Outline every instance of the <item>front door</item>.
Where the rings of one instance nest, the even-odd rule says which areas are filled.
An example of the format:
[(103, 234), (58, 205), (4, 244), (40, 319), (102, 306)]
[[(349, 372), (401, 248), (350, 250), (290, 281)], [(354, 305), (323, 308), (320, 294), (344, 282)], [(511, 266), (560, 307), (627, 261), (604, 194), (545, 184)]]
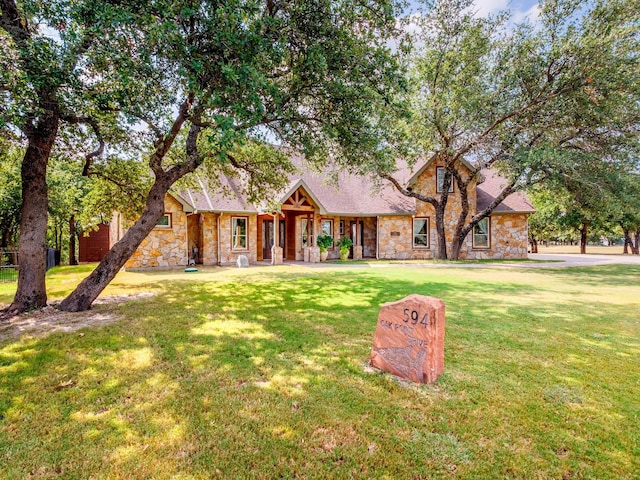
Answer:
[(350, 258), (353, 258), (353, 250), (353, 246), (357, 245), (363, 246), (364, 242), (364, 225), (363, 220), (359, 222), (360, 231), (359, 242), (356, 242), (357, 233), (356, 221), (350, 221), (350, 227), (351, 233), (350, 237), (354, 245), (350, 248)]
[(263, 226), (262, 231), (263, 239), (262, 237), (263, 252), (263, 256), (264, 260), (272, 258), (271, 249), (274, 244), (274, 220), (263, 220)]

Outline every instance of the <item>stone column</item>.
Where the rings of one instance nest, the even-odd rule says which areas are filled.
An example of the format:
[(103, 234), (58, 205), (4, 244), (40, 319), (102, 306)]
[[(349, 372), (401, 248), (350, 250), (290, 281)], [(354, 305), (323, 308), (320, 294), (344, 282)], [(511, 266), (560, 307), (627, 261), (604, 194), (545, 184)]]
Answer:
[(306, 246), (304, 247), (303, 248), (303, 261), (305, 262), (309, 262), (310, 260), (310, 247)]
[(309, 260), (307, 260), (311, 263), (319, 263), (320, 261), (320, 251), (319, 247), (315, 246), (308, 248), (309, 254)]
[(275, 245), (271, 248), (272, 259), (271, 257), (271, 264), (274, 265), (279, 265), (283, 264), (283, 248)]
[(363, 246), (361, 245), (354, 245), (353, 248), (353, 260), (362, 260), (363, 256)]

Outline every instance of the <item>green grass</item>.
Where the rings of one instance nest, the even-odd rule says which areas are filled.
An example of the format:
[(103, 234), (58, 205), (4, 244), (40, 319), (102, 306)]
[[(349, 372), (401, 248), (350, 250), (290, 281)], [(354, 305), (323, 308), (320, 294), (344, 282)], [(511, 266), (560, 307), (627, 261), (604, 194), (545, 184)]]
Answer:
[[(204, 269), (196, 274), (164, 272), (119, 274), (108, 293), (158, 292), (153, 298), (95, 307), (97, 313), (115, 312), (122, 319), (102, 327), (0, 343), (0, 478), (17, 478), (331, 478), (523, 478), (638, 478), (640, 455), (640, 268), (633, 265), (554, 270), (532, 269), (429, 269), (394, 267), (379, 269), (260, 267), (245, 269)], [(366, 368), (380, 304), (413, 293), (442, 297), (447, 306), (445, 373), (435, 385), (412, 386)], [(52, 297), (62, 297), (87, 271), (82, 268), (59, 268), (49, 275)], [(12, 292), (0, 284), (0, 302), (10, 302)]]

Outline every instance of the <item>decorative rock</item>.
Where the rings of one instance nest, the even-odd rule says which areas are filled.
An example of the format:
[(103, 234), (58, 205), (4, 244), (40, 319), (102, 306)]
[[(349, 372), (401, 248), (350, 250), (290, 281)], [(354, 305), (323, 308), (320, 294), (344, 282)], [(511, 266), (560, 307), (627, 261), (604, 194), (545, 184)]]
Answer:
[(370, 364), (374, 367), (418, 383), (428, 383), (435, 382), (444, 369), (445, 303), (437, 298), (414, 294), (396, 302), (386, 303), (381, 306), (372, 349)]
[(249, 261), (247, 256), (245, 255), (239, 255), (237, 259), (237, 266), (238, 268), (249, 267)]

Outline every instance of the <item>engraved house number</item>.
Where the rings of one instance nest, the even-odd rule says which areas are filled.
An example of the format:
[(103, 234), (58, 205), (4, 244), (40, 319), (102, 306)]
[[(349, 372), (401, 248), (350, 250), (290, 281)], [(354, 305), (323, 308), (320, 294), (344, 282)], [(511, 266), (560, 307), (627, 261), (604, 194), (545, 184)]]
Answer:
[(404, 312), (403, 322), (408, 323), (415, 326), (419, 323), (421, 325), (426, 329), (430, 324), (428, 313), (424, 314), (420, 320), (420, 315), (418, 311), (405, 308), (403, 314)]

